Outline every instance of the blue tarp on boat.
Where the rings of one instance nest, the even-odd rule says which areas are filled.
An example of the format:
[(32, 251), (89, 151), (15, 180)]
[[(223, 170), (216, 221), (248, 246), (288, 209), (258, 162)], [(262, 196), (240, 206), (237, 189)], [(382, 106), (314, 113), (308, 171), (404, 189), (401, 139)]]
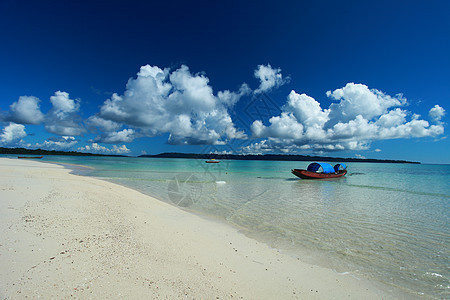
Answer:
[(340, 170), (344, 170), (348, 167), (344, 164), (342, 163), (338, 164), (337, 163), (334, 167), (335, 172), (338, 172)]
[(312, 163), (308, 166), (307, 171), (316, 172), (320, 170), (321, 167), (324, 173), (335, 173), (335, 171), (333, 167), (330, 164), (326, 163), (320, 163), (314, 162), (316, 163)]

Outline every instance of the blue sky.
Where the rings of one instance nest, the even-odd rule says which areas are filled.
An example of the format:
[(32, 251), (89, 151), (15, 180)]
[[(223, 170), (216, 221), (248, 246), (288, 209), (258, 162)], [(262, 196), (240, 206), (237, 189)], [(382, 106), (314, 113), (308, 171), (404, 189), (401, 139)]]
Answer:
[(136, 155), (166, 152), (277, 153), (414, 160), (429, 163), (450, 163), (448, 132), (450, 92), (450, 2), (446, 1), (230, 1), (60, 1), (0, 1), (0, 146), (36, 148)]

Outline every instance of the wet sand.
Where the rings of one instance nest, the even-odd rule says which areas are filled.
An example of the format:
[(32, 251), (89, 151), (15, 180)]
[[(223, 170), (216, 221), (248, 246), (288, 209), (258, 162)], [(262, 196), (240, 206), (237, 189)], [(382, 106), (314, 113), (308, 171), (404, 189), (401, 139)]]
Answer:
[(308, 264), (245, 236), (230, 226), (194, 215), (131, 189), (94, 178), (72, 175), (70, 171), (58, 165), (35, 161), (0, 158), (0, 298), (67, 298), (194, 299), (387, 299), (393, 298), (368, 281), (321, 267)]

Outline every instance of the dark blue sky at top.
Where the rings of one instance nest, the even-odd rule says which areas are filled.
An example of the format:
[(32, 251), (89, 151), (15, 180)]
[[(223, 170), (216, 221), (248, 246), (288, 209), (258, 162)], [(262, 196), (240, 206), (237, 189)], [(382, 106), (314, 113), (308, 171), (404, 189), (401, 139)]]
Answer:
[[(390, 95), (401, 93), (408, 99), (410, 111), (424, 115), (436, 104), (450, 110), (450, 1), (186, 1), (0, 1), (0, 109), (4, 111), (22, 95), (32, 95), (40, 98), (42, 112), (50, 109), (49, 97), (59, 90), (68, 92), (72, 98), (81, 98), (82, 117), (86, 118), (98, 111), (99, 107), (113, 92), (123, 94), (127, 80), (135, 76), (141, 66), (148, 64), (162, 68), (178, 69), (184, 63), (194, 73), (203, 72), (216, 92), (227, 89), (236, 91), (244, 81), (254, 90), (260, 84), (252, 74), (259, 64), (269, 64), (273, 67), (282, 69), (282, 75), (290, 77), (290, 82), (273, 91), (269, 96), (281, 107), (291, 90), (312, 96), (326, 109), (331, 103), (325, 92), (345, 86), (349, 82), (361, 83)], [(384, 152), (367, 156), (401, 158), (396, 149), (409, 150), (408, 159), (424, 159), (419, 154), (424, 146), (430, 148), (430, 155), (440, 153), (442, 160), (449, 162), (448, 141), (434, 142), (428, 138), (427, 144), (411, 139), (385, 141)], [(145, 139), (135, 145), (138, 152), (148, 147), (144, 143), (159, 143), (155, 149), (177, 151), (173, 146), (164, 145), (163, 138)], [(233, 110), (239, 113), (249, 101), (250, 97), (241, 99)]]

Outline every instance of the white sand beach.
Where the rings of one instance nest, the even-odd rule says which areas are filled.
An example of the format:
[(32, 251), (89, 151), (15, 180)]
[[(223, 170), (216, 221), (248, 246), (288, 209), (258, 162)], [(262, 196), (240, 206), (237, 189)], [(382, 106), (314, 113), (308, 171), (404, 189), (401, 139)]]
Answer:
[(0, 298), (14, 299), (33, 298), (72, 298), (185, 299), (385, 299), (394, 297), (382, 291), (369, 281), (321, 267), (308, 264), (259, 242), (247, 237), (231, 226), (197, 216), (128, 188), (93, 178), (74, 175), (62, 166), (42, 162), (0, 158)]

